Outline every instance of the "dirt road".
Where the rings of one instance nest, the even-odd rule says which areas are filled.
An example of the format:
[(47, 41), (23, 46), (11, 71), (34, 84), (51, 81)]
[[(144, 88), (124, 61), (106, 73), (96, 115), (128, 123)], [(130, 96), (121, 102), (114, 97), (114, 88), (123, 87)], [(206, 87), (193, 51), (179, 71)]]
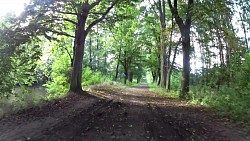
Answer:
[(35, 141), (39, 140), (46, 141), (134, 141), (204, 141), (215, 141), (220, 140), (245, 141), (250, 140), (249, 135), (243, 132), (241, 128), (234, 126), (215, 116), (210, 116), (212, 115), (201, 107), (192, 106), (178, 100), (164, 98), (148, 90), (146, 86), (139, 87), (123, 88), (106, 86), (92, 89), (87, 93), (81, 95), (77, 94), (71, 94), (64, 98), (47, 104), (40, 107), (35, 107), (4, 118), (0, 119), (0, 141), (21, 141), (30, 140)]

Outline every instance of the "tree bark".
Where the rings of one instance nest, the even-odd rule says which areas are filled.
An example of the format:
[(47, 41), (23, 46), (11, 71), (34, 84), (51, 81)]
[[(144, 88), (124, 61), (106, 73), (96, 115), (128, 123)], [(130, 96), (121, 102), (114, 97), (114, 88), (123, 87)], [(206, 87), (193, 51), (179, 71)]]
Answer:
[(128, 83), (127, 82), (128, 76), (128, 67), (127, 62), (128, 64), (127, 59), (127, 53), (125, 50), (124, 55), (124, 84)]
[(159, 5), (158, 9), (160, 14), (161, 32), (161, 74), (160, 87), (165, 88), (166, 88), (166, 82), (167, 68), (166, 57), (167, 59), (166, 50), (165, 40), (166, 36), (166, 24), (165, 7), (165, 0), (159, 0)]
[(191, 50), (190, 41), (190, 37), (191, 19), (191, 8), (193, 4), (193, 0), (188, 0), (188, 7), (186, 15), (186, 19), (185, 23), (184, 23), (182, 18), (179, 15), (177, 7), (177, 0), (174, 0), (174, 8), (171, 2), (171, 0), (168, 0), (168, 2), (171, 12), (174, 17), (177, 24), (181, 32), (182, 43), (183, 57), (183, 66), (182, 77), (182, 81), (180, 97), (183, 98), (187, 95), (189, 91), (190, 75), (190, 56)]
[(115, 82), (117, 80), (119, 71), (119, 66), (121, 55), (121, 47), (120, 45), (119, 52), (117, 63), (116, 69)]
[(159, 86), (161, 81), (161, 59), (160, 55), (158, 55), (159, 65), (158, 70), (157, 74), (158, 72), (158, 81), (157, 85)]
[(152, 71), (153, 82), (154, 84), (157, 80), (157, 72)]
[(183, 38), (182, 37), (182, 42), (183, 58), (183, 69), (182, 76), (183, 74), (182, 80), (181, 93), (180, 97), (184, 97), (188, 94), (189, 90), (190, 74), (190, 53), (191, 49), (190, 44), (190, 37), (189, 32), (190, 34), (190, 30), (191, 29), (187, 30), (185, 35), (183, 40)]
[(243, 20), (242, 13), (239, 13), (241, 19), (242, 27), (244, 32), (245, 42), (247, 50), (249, 47), (248, 46), (248, 42), (246, 28)]
[(82, 92), (82, 84), (81, 86), (82, 78), (82, 67), (84, 51), (85, 40), (87, 35), (87, 33), (85, 30), (85, 26), (88, 14), (88, 11), (86, 11), (86, 12), (77, 16), (78, 20), (78, 22), (76, 28), (75, 37), (74, 54), (73, 66), (71, 76), (70, 91), (77, 92)]
[(128, 78), (129, 82), (131, 82), (132, 84), (133, 78), (133, 73), (131, 72), (128, 73)]
[(170, 36), (169, 38), (170, 42), (168, 50), (168, 54), (167, 65), (167, 72), (166, 83), (166, 87), (167, 91), (170, 91), (171, 83), (171, 69), (172, 67), (170, 63), (171, 63), (170, 60), (172, 48), (172, 39), (174, 27), (175, 26), (174, 23), (173, 19), (173, 15), (172, 14), (171, 22), (172, 26)]
[(92, 40), (90, 36), (89, 50), (89, 65), (91, 70), (93, 70), (93, 66), (92, 63), (93, 65), (92, 61), (93, 63), (92, 52)]

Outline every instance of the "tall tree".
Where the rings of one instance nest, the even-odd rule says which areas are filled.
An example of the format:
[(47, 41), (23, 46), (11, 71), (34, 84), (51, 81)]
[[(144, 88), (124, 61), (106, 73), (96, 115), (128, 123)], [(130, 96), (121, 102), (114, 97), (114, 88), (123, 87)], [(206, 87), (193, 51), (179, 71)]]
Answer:
[(185, 23), (183, 20), (180, 16), (178, 11), (177, 2), (178, 4), (177, 0), (174, 0), (174, 6), (172, 5), (171, 0), (168, 0), (168, 2), (171, 12), (175, 18), (176, 23), (177, 23), (181, 33), (182, 42), (183, 58), (183, 72), (181, 90), (181, 97), (185, 97), (188, 94), (189, 90), (190, 71), (190, 55), (191, 51), (190, 38), (190, 34), (191, 22), (192, 12), (193, 0), (188, 0), (188, 2), (186, 14)]
[(160, 85), (162, 88), (166, 88), (167, 69), (167, 62), (166, 58), (167, 60), (166, 47), (165, 41), (166, 35), (166, 21), (165, 4), (165, 0), (159, 0), (158, 3), (159, 4), (158, 9), (160, 16), (161, 32), (161, 76)]
[(78, 10), (76, 14), (77, 14), (77, 21), (75, 34), (74, 51), (73, 67), (72, 70), (70, 86), (70, 91), (77, 92), (81, 92), (82, 90), (81, 81), (82, 83), (82, 66), (84, 51), (85, 40), (88, 34), (92, 27), (103, 20), (108, 13), (114, 6), (117, 2), (112, 2), (111, 6), (108, 7), (104, 13), (102, 13), (100, 18), (96, 19), (93, 21), (86, 27), (87, 22), (87, 18), (88, 18), (91, 11), (93, 9), (100, 4), (101, 0), (98, 0), (90, 4), (89, 1), (81, 2), (79, 4)]
[[(75, 38), (74, 42), (73, 51), (73, 65), (72, 69), (70, 87), (70, 91), (77, 92), (82, 92), (82, 87), (81, 85), (82, 81), (82, 67), (85, 44), (85, 41), (88, 34), (92, 28), (94, 26), (103, 20), (110, 11), (117, 3), (123, 1), (117, 0), (86, 0), (82, 1), (68, 0), (56, 0), (58, 1), (50, 0), (45, 1), (37, 0), (33, 0), (27, 8), (26, 13), (22, 16), (25, 17), (23, 21), (28, 22), (36, 27), (48, 37), (49, 36), (55, 34), (59, 35), (63, 35)], [(69, 34), (75, 34), (73, 36)]]

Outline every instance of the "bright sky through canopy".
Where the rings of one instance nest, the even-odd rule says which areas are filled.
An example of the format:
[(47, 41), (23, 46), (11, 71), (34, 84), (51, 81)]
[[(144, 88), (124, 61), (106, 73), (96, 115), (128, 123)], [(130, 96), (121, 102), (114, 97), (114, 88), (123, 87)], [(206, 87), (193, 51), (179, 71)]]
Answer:
[(4, 16), (9, 12), (14, 12), (17, 16), (21, 14), (20, 13), (24, 10), (24, 5), (25, 3), (28, 4), (30, 0), (0, 0), (0, 17)]

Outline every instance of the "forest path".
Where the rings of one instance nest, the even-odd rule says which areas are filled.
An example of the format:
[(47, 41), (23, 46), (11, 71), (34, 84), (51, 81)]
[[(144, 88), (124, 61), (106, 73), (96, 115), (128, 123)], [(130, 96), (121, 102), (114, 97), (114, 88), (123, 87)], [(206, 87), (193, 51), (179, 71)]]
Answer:
[(147, 85), (143, 85), (139, 87), (122, 88), (110, 86), (103, 86), (91, 89), (86, 95), (71, 94), (62, 99), (51, 102), (46, 105), (25, 110), (10, 116), (0, 119), (0, 141), (22, 141), (26, 140), (61, 141), (119, 141), (189, 141), (193, 140), (202, 141), (215, 141), (220, 140), (245, 141), (250, 140), (249, 136), (240, 128), (228, 123), (224, 120), (212, 115), (201, 107), (189, 105), (184, 102), (174, 99), (165, 98), (159, 95), (149, 91)]

